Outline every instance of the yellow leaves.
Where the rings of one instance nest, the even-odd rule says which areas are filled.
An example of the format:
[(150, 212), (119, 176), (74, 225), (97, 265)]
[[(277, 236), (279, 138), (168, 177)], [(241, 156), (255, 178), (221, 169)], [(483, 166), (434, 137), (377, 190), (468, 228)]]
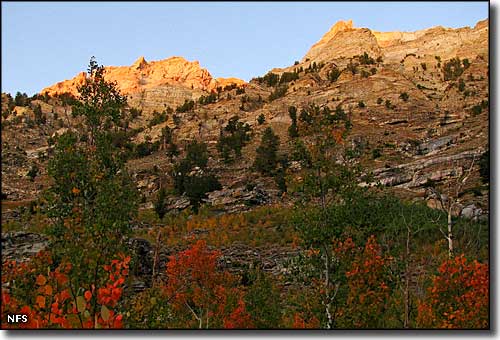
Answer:
[(86, 302), (83, 296), (77, 296), (76, 300), (77, 306), (77, 311), (81, 313), (85, 311), (86, 307)]
[(104, 305), (102, 305), (101, 308), (101, 317), (102, 317), (104, 321), (108, 321), (110, 316), (110, 312), (108, 308)]
[(45, 285), (47, 281), (45, 277), (46, 276), (44, 276), (40, 274), (41, 275), (38, 275), (36, 280), (36, 284), (41, 286)]

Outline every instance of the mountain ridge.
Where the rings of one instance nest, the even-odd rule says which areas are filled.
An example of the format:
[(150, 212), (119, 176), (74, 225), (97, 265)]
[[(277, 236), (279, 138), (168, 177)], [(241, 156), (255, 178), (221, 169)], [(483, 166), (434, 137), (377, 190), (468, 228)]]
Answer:
[[(398, 63), (408, 55), (417, 53), (425, 57), (433, 57), (439, 53), (441, 58), (446, 59), (456, 56), (469, 58), (479, 54), (488, 57), (488, 19), (478, 21), (472, 29), (468, 26), (455, 29), (436, 26), (412, 32), (397, 31), (387, 32), (374, 31), (368, 28), (356, 28), (352, 20), (338, 20), (308, 51), (301, 60), (300, 65), (310, 65), (314, 62), (328, 62), (338, 58), (346, 58), (367, 53), (374, 58), (381, 57), (388, 63)], [(172, 56), (165, 59), (147, 62), (144, 56), (140, 56), (136, 61), (129, 66), (106, 66), (106, 80), (116, 81), (123, 94), (130, 95), (136, 95), (167, 86), (171, 86), (206, 92), (213, 92), (228, 85), (247, 86), (245, 81), (234, 77), (226, 78), (214, 78), (206, 68), (202, 68), (197, 60), (189, 61), (180, 56)], [(81, 72), (73, 78), (56, 83), (43, 89), (40, 94), (58, 95), (66, 92), (77, 96), (77, 87), (85, 82), (86, 72)], [(191, 99), (197, 99), (201, 95), (197, 93)], [(191, 97), (184, 95), (183, 100)], [(281, 70), (275, 67), (272, 71)], [(178, 88), (173, 91), (182, 91)]]
[[(161, 60), (148, 62), (142, 55), (131, 66), (105, 66), (105, 79), (109, 81), (116, 81), (120, 90), (124, 94), (131, 94), (165, 85), (180, 86), (205, 91), (214, 91), (218, 87), (222, 87), (233, 84), (240, 86), (245, 84), (245, 81), (237, 78), (214, 78), (207, 69), (201, 67), (199, 61), (189, 61), (182, 57), (178, 56), (174, 56)], [(86, 72), (81, 72), (72, 79), (62, 81), (42, 89), (41, 94), (47, 94), (52, 96), (64, 93), (77, 94), (77, 86), (82, 84), (86, 76)]]

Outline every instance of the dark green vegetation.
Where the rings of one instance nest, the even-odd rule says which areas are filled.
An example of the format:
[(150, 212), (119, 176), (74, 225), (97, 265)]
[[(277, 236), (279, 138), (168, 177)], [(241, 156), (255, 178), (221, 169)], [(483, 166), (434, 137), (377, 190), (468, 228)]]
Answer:
[(234, 160), (234, 158), (240, 158), (241, 156), (242, 149), (245, 145), (251, 138), (251, 129), (249, 125), (245, 123), (240, 122), (238, 117), (232, 117), (224, 128), (220, 132), (220, 136), (217, 145), (217, 149), (221, 157), (228, 163)]

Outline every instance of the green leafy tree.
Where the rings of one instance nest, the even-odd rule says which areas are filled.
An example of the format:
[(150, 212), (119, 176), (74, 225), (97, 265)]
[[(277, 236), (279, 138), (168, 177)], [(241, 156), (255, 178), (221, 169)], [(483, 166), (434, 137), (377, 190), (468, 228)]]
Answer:
[(55, 262), (65, 261), (72, 264), (69, 284), (74, 298), (80, 293), (76, 290), (82, 288), (92, 291), (92, 285), (99, 287), (107, 280), (108, 275), (102, 265), (119, 254), (127, 252), (126, 242), (131, 230), (130, 223), (137, 213), (137, 191), (124, 165), (124, 161), (118, 149), (113, 146), (112, 134), (105, 126), (110, 125), (116, 129), (126, 102), (114, 84), (104, 80), (104, 68), (91, 58), (88, 75), (83, 85), (78, 88), (80, 95), (78, 103), (73, 107), (74, 114), (83, 117), (89, 138), (81, 138), (85, 132), (67, 132), (57, 139), (53, 156), (48, 165), (48, 173), (53, 183), (47, 193), (47, 213), (52, 222), (49, 229), (51, 240), (51, 250)]
[(252, 272), (252, 282), (245, 295), (245, 304), (247, 312), (249, 313), (254, 323), (255, 328), (260, 329), (280, 328), (281, 320), (281, 315), (283, 307), (279, 289), (274, 283), (273, 280), (260, 270)]
[(107, 128), (111, 124), (117, 126), (122, 116), (122, 111), (126, 104), (126, 97), (121, 95), (116, 83), (106, 81), (104, 77), (105, 70), (103, 66), (99, 66), (94, 58), (91, 58), (88, 69), (88, 77), (85, 83), (77, 88), (79, 93), (79, 99), (74, 106), (72, 112), (73, 116), (83, 116), (87, 126), (90, 146), (96, 146), (96, 138), (105, 136)]

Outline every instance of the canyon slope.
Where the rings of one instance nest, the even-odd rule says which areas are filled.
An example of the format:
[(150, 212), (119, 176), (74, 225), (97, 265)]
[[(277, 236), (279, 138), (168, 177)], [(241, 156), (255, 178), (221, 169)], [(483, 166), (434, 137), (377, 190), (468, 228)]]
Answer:
[[(285, 81), (271, 85), (258, 75), (248, 83), (235, 78), (225, 79), (215, 78), (197, 62), (191, 62), (179, 57), (147, 62), (142, 56), (130, 66), (106, 66), (106, 78), (117, 83), (122, 92), (128, 96), (128, 105), (143, 113), (127, 121), (135, 132), (131, 139), (133, 143), (153, 143), (160, 140), (163, 128), (168, 126), (174, 130), (174, 139), (182, 152), (187, 141), (197, 139), (206, 142), (211, 154), (209, 165), (219, 176), (223, 189), (209, 195), (207, 205), (224, 207), (227, 211), (246, 209), (245, 200), (257, 193), (246, 184), (251, 182), (262, 197), (261, 204), (283, 201), (273, 180), (257, 174), (251, 167), (264, 129), (270, 125), (280, 138), (280, 153), (292, 154), (292, 140), (288, 134), (291, 121), (287, 108), (294, 105), (299, 112), (314, 105), (334, 111), (340, 106), (350, 118), (353, 127), (344, 145), (360, 154), (354, 160), (374, 175), (374, 180), (387, 186), (406, 199), (425, 201), (430, 206), (437, 207), (436, 199), (427, 190), (428, 183), (452, 184), (457, 174), (467, 172), (472, 162), (473, 170), (463, 191), (461, 209), (473, 206), (484, 214), (488, 211), (488, 187), (482, 184), (479, 172), (479, 158), (488, 150), (489, 100), (488, 20), (482, 20), (474, 26), (455, 29), (435, 27), (413, 32), (379, 32), (355, 27), (352, 21), (339, 21), (295, 64), (285, 68), (275, 68), (270, 71)], [(85, 81), (86, 74), (82, 72), (74, 78), (48, 87), (40, 92), (49, 98), (32, 100), (30, 105), (7, 108), (2, 99), (3, 123), (3, 191), (11, 201), (33, 200), (47, 185), (46, 154), (51, 148), (46, 141), (55, 133), (78, 126), (79, 121), (71, 116), (71, 107), (64, 105), (54, 96), (65, 93), (77, 95), (76, 88)], [(163, 177), (172, 170), (172, 161), (161, 148), (150, 155), (129, 160), (128, 165), (144, 197), (143, 207), (150, 207)], [(216, 146), (221, 130), (233, 115), (251, 126), (253, 139), (243, 148), (242, 157), (232, 164), (222, 162)], [(46, 124), (34, 124), (33, 105), (40, 105)], [(41, 170), (33, 182), (26, 176), (33, 163)], [(193, 107), (186, 110), (178, 109), (187, 100), (193, 100)], [(155, 120), (155, 111), (167, 113), (162, 121)], [(200, 99), (214, 93), (217, 97), (207, 103)], [(290, 168), (290, 176), (300, 176), (300, 169), (296, 174)], [(171, 197), (172, 201), (182, 200), (178, 197)], [(295, 75), (288, 80), (286, 73)]]

